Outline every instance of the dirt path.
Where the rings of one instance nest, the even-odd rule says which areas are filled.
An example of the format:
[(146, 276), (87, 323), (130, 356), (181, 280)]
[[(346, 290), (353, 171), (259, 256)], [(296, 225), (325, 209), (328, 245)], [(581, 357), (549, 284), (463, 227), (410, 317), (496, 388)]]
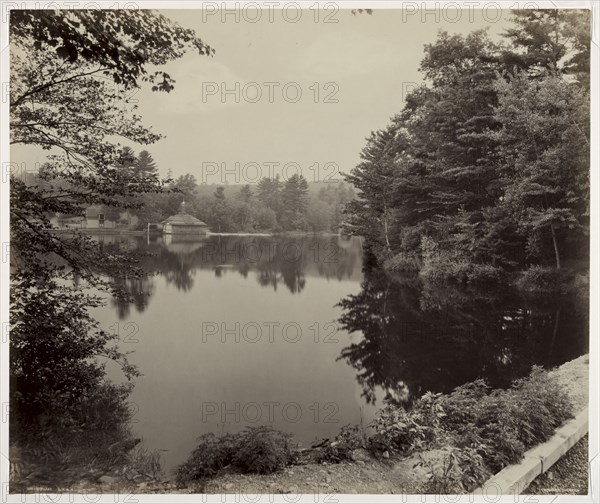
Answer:
[(560, 460), (545, 473), (534, 480), (524, 493), (528, 494), (545, 495), (565, 494), (574, 495), (586, 495), (588, 492), (588, 478), (589, 474), (588, 459), (588, 436), (586, 435)]
[(589, 368), (589, 355), (587, 354), (568, 362), (549, 372), (549, 375), (557, 379), (560, 384), (566, 389), (573, 404), (573, 410), (574, 416), (588, 405), (589, 401), (589, 388), (588, 384)]

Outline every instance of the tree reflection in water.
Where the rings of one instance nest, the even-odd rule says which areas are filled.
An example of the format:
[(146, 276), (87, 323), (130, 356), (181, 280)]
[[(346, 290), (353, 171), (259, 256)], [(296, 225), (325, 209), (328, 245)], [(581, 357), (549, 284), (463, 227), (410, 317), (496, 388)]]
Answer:
[(195, 272), (200, 269), (213, 269), (216, 278), (221, 278), (233, 271), (246, 278), (253, 272), (258, 283), (262, 286), (276, 290), (282, 283), (292, 294), (300, 294), (305, 287), (309, 275), (341, 280), (360, 278), (361, 250), (358, 238), (344, 239), (337, 237), (314, 236), (308, 237), (209, 236), (205, 237), (178, 237), (174, 238), (158, 237), (149, 243), (143, 238), (116, 241), (113, 245), (127, 246), (138, 251), (140, 264), (146, 274), (138, 278), (116, 279), (130, 296), (130, 300), (116, 299), (112, 301), (121, 320), (129, 316), (131, 301), (139, 313), (145, 311), (155, 290), (153, 275), (162, 275), (167, 283), (182, 291), (193, 290)]
[[(133, 299), (133, 305), (140, 314), (147, 309), (156, 289), (156, 275), (162, 276), (168, 284), (183, 292), (211, 286), (194, 285), (197, 270), (212, 270), (217, 279), (236, 273), (245, 278), (254, 278), (260, 286), (277, 291), (282, 286), (293, 295), (301, 295), (311, 276), (341, 280), (362, 281), (360, 293), (343, 298), (338, 305), (343, 310), (339, 322), (341, 330), (358, 335), (358, 340), (342, 349), (338, 358), (355, 368), (365, 401), (373, 403), (378, 399), (407, 402), (427, 391), (447, 392), (459, 385), (483, 376), (494, 387), (505, 387), (515, 378), (527, 374), (533, 364), (555, 366), (587, 352), (587, 303), (572, 297), (546, 295), (542, 297), (527, 296), (505, 286), (493, 285), (485, 288), (424, 284), (414, 276), (392, 276), (366, 265), (361, 273), (362, 251), (359, 239), (344, 240), (338, 237), (210, 236), (166, 243), (162, 237), (148, 243), (145, 238), (119, 245), (137, 249), (145, 276), (119, 280)], [(131, 305), (125, 300), (112, 300), (121, 321), (128, 317)]]
[(483, 377), (494, 387), (506, 387), (515, 378), (527, 374), (534, 364), (549, 366), (561, 364), (586, 352), (588, 327), (586, 305), (571, 297), (548, 296), (538, 297), (527, 296), (506, 287), (497, 285), (479, 289), (472, 287), (424, 285), (416, 278), (391, 277), (380, 270), (365, 268), (361, 293), (343, 298), (338, 305), (345, 311), (339, 321), (342, 329), (350, 333), (361, 332), (362, 339), (342, 349), (339, 359), (345, 360), (357, 370), (357, 378), (365, 398), (370, 404), (381, 398), (403, 404), (427, 391), (448, 392), (459, 385)]

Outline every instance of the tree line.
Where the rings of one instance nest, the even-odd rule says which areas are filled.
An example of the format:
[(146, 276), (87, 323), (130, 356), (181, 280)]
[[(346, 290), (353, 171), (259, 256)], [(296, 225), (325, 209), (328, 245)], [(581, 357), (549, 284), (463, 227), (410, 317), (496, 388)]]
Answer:
[[(125, 210), (138, 218), (136, 228), (145, 229), (149, 223), (158, 223), (179, 212), (185, 201), (185, 211), (207, 223), (213, 232), (276, 232), (291, 231), (314, 232), (339, 232), (345, 205), (356, 197), (353, 187), (339, 180), (309, 184), (302, 175), (295, 174), (283, 181), (279, 176), (262, 178), (256, 185), (240, 185), (230, 186), (199, 184), (193, 174), (187, 173), (173, 180), (170, 168), (165, 179), (161, 179), (157, 164), (148, 150), (141, 150), (137, 155), (132, 148), (125, 146), (119, 152), (114, 166), (131, 181), (153, 189), (136, 194), (115, 194), (112, 200), (100, 206), (106, 219), (124, 226), (129, 226), (129, 219), (122, 216)], [(39, 192), (50, 191), (60, 188), (66, 192), (73, 189), (71, 181), (52, 175), (52, 165), (45, 162), (38, 175), (28, 174), (23, 179), (25, 185)], [(72, 209), (75, 213), (58, 214), (59, 221), (65, 222), (74, 217), (84, 218), (87, 206), (82, 205)], [(47, 216), (58, 215), (50, 211)]]
[(346, 232), (365, 236), (367, 245), (382, 265), (392, 270), (419, 271), (424, 278), (468, 281), (497, 278), (505, 273), (528, 271), (532, 277), (546, 277), (553, 272), (586, 268), (589, 248), (590, 56), (590, 25), (589, 10), (530, 10), (514, 12), (514, 23), (497, 43), (483, 29), (464, 36), (441, 32), (434, 43), (426, 45), (420, 68), (427, 82), (407, 95), (404, 107), (385, 128), (372, 133), (361, 153), (361, 161), (345, 178), (358, 189), (358, 198), (347, 205), (344, 225)]
[[(311, 186), (302, 175), (295, 174), (283, 181), (279, 176), (262, 178), (256, 185), (228, 186), (214, 186), (199, 185), (194, 175), (188, 173), (168, 182), (163, 192), (142, 194), (138, 197), (139, 207), (131, 212), (138, 216), (138, 227), (145, 228), (147, 223), (157, 223), (179, 212), (184, 201), (186, 212), (207, 223), (213, 232), (273, 232), (292, 231), (315, 232), (337, 232), (340, 227), (345, 205), (355, 197), (353, 188), (342, 181), (325, 183), (317, 192), (309, 190)], [(142, 151), (138, 157), (129, 156), (129, 169), (138, 176), (153, 178), (157, 176), (156, 164), (149, 153)]]

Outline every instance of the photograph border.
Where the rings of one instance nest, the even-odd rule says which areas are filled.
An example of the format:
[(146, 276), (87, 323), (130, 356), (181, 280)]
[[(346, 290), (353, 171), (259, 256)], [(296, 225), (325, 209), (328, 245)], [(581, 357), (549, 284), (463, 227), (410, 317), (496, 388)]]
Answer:
[[(0, 426), (0, 491), (2, 502), (15, 503), (35, 502), (146, 503), (315, 503), (425, 503), (429, 502), (468, 503), (532, 503), (560, 502), (569, 503), (600, 502), (599, 413), (600, 380), (599, 367), (600, 304), (599, 299), (600, 217), (600, 126), (600, 34), (600, 1), (575, 1), (501, 0), (489, 1), (463, 0), (409, 1), (393, 0), (385, 1), (353, 0), (339, 1), (301, 0), (293, 2), (283, 1), (215, 1), (211, 2), (151, 0), (121, 1), (16, 1), (1, 1), (0, 79), (2, 92), (2, 104), (0, 116), (0, 160), (2, 167), (2, 180), (0, 184), (0, 238), (2, 259), (0, 267), (0, 319), (2, 335), (0, 346), (0, 399), (2, 415)], [(506, 9), (544, 8), (561, 9), (589, 8), (592, 12), (591, 77), (591, 145), (590, 182), (591, 200), (589, 349), (590, 359), (589, 392), (589, 431), (590, 475), (588, 495), (533, 495), (496, 495), (492, 489), (485, 495), (466, 494), (461, 496), (419, 495), (309, 494), (302, 495), (268, 494), (257, 495), (233, 494), (92, 494), (69, 493), (55, 494), (8, 494), (9, 454), (9, 379), (9, 262), (10, 246), (9, 223), (9, 175), (10, 171), (9, 120), (9, 77), (8, 12), (12, 9), (100, 8), (105, 9), (133, 8), (148, 9), (198, 9), (209, 6), (230, 9), (240, 8), (244, 3), (271, 9), (275, 5), (295, 4), (305, 8), (334, 4), (340, 9), (437, 9), (460, 8), (476, 10), (501, 8)]]

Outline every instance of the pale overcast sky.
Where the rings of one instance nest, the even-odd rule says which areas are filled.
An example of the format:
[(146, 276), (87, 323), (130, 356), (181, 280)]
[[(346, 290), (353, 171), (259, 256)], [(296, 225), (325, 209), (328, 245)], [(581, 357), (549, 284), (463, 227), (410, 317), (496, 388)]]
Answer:
[[(298, 165), (309, 182), (332, 174), (335, 166), (347, 173), (357, 162), (366, 137), (371, 131), (387, 126), (390, 117), (402, 109), (404, 91), (423, 81), (418, 69), (425, 44), (434, 42), (439, 29), (464, 34), (487, 26), (494, 37), (509, 25), (510, 12), (487, 11), (486, 17), (479, 11), (461, 11), (432, 12), (423, 20), (421, 14), (407, 15), (399, 10), (375, 11), (373, 15), (352, 15), (349, 10), (335, 13), (336, 23), (314, 22), (314, 11), (305, 10), (297, 23), (285, 22), (280, 11), (274, 11), (274, 23), (264, 10), (260, 22), (250, 23), (242, 16), (238, 23), (232, 14), (223, 22), (220, 13), (208, 16), (197, 10), (167, 10), (162, 13), (185, 27), (193, 28), (202, 39), (217, 50), (213, 58), (189, 54), (163, 68), (176, 80), (176, 89), (169, 94), (151, 92), (147, 86), (135, 95), (145, 124), (167, 137), (147, 148), (155, 159), (163, 176), (170, 167), (174, 177), (190, 172), (201, 182), (220, 183), (222, 174), (208, 175), (214, 168), (205, 163), (225, 163), (230, 183), (255, 181), (257, 162), (263, 176), (269, 175), (269, 163), (297, 163), (288, 166), (288, 175), (293, 174)], [(232, 91), (238, 82), (241, 98), (238, 104), (234, 93), (221, 96), (223, 84)], [(10, 158), (15, 161), (23, 160), (26, 152), (15, 147)], [(236, 161), (242, 169), (239, 178), (234, 173)], [(303, 95), (292, 104), (299, 89)], [(137, 153), (145, 147), (133, 146)], [(286, 84), (287, 101), (282, 90)], [(318, 178), (315, 163), (320, 167)], [(257, 99), (257, 89), (263, 95)]]

